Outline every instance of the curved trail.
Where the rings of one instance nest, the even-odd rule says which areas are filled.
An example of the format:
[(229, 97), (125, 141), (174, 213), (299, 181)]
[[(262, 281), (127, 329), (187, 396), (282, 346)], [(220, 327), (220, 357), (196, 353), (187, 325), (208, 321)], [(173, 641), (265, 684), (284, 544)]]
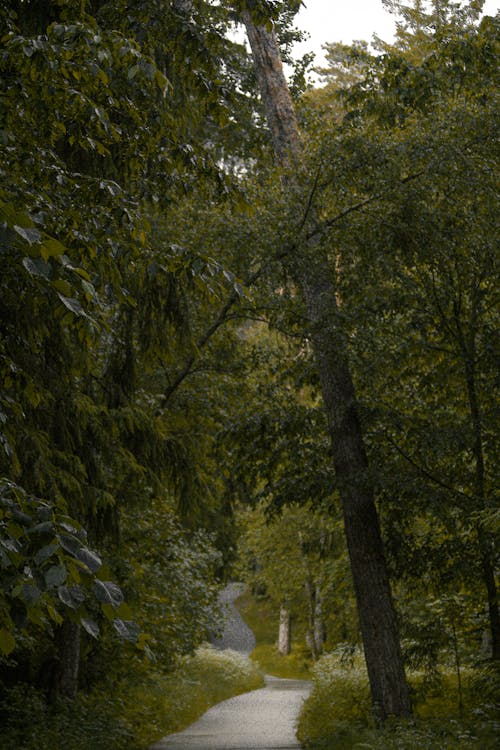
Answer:
[(255, 648), (256, 642), (254, 634), (243, 620), (234, 602), (246, 589), (245, 584), (237, 583), (233, 582), (228, 584), (222, 592), (219, 597), (220, 602), (225, 605), (225, 619), (223, 632), (220, 638), (212, 638), (212, 642), (215, 647), (222, 650), (231, 649), (247, 655)]
[[(196, 722), (182, 732), (169, 735), (152, 746), (149, 750), (296, 750), (301, 747), (295, 736), (295, 725), (303, 702), (311, 690), (309, 681), (284, 679), (266, 676), (265, 687), (224, 701), (211, 708)], [(213, 641), (218, 648), (230, 648), (249, 654), (256, 642), (253, 634), (243, 621), (233, 602), (242, 592), (241, 584), (229, 584), (222, 594), (224, 602), (228, 604), (228, 613), (222, 638)]]

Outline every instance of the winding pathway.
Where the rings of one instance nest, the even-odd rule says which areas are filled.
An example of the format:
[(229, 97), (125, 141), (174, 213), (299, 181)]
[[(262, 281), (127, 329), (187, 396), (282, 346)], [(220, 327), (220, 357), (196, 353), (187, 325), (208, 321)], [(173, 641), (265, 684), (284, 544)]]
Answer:
[[(284, 679), (266, 676), (265, 687), (224, 701), (211, 708), (196, 722), (182, 732), (169, 735), (152, 746), (149, 750), (295, 750), (301, 747), (295, 736), (295, 726), (303, 701), (309, 693), (310, 685), (309, 681)], [(248, 654), (255, 646), (255, 639), (252, 632), (243, 621), (234, 604), (234, 600), (242, 593), (241, 584), (229, 584), (222, 594), (222, 599), (227, 605), (227, 615), (223, 636), (213, 642), (219, 648), (229, 648)]]

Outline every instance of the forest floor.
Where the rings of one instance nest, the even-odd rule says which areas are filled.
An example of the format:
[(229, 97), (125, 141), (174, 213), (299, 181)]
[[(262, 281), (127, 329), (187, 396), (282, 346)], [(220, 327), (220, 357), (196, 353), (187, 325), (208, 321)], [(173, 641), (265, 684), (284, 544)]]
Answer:
[[(224, 701), (210, 709), (196, 722), (182, 732), (167, 736), (151, 747), (150, 750), (293, 750), (302, 747), (296, 738), (296, 724), (303, 702), (309, 693), (311, 685), (309, 681), (288, 679), (266, 676), (265, 687)], [(227, 606), (227, 616), (222, 636), (213, 641), (217, 648), (229, 648), (248, 655), (256, 643), (253, 633), (244, 622), (234, 604), (243, 591), (241, 584), (229, 584), (223, 594), (223, 601)]]

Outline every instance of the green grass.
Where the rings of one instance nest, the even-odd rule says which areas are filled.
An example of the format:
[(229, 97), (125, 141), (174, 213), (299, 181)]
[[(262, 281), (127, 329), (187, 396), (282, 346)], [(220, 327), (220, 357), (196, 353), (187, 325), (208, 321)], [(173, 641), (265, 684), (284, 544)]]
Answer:
[(311, 663), (309, 650), (297, 645), (293, 647), (292, 652), (286, 656), (281, 656), (278, 652), (276, 645), (263, 644), (257, 646), (251, 654), (251, 659), (257, 663), (261, 670), (267, 674), (283, 678), (298, 679), (311, 679)]
[(415, 718), (411, 720), (390, 720), (381, 728), (376, 725), (370, 709), (370, 696), (366, 671), (360, 658), (356, 658), (352, 667), (344, 666), (337, 655), (331, 654), (322, 658), (314, 668), (314, 688), (304, 707), (299, 721), (298, 736), (308, 750), (421, 750), (489, 750), (498, 747), (500, 724), (498, 720), (498, 706), (493, 698), (478, 691), (478, 670), (463, 670), (464, 690), (463, 695), (464, 703), (462, 716), (459, 715), (456, 677), (452, 671), (442, 670), (440, 681), (429, 688), (421, 674), (411, 674), (409, 678), (414, 696)]
[(127, 688), (125, 696), (127, 703), (126, 720), (139, 741), (138, 747), (143, 748), (167, 734), (183, 729), (202, 715), (208, 708), (225, 699), (262, 686), (264, 678), (255, 664), (241, 654), (231, 651), (219, 651), (209, 646), (198, 649), (194, 657), (185, 660), (182, 668), (171, 675), (157, 677), (136, 688)]
[(269, 604), (268, 600), (257, 598), (248, 591), (236, 600), (236, 606), (246, 623), (254, 633), (256, 638), (256, 647), (250, 655), (251, 659), (257, 663), (263, 672), (279, 677), (297, 679), (310, 679), (312, 662), (309, 649), (304, 646), (305, 636), (305, 627), (303, 622), (292, 622), (292, 646), (291, 653), (287, 656), (280, 656), (277, 647), (278, 623), (279, 619), (277, 610)]
[(194, 721), (211, 706), (227, 698), (263, 686), (263, 677), (254, 663), (239, 653), (229, 651), (221, 652), (207, 646), (198, 649), (194, 656), (185, 658), (177, 671), (167, 675), (151, 670), (151, 666), (144, 665), (143, 671), (132, 663), (129, 675), (120, 681), (87, 695), (82, 695), (72, 704), (62, 704), (55, 709), (47, 706), (42, 694), (28, 685), (20, 685), (6, 693), (0, 712), (3, 722), (0, 738), (0, 750), (120, 750), (143, 750), (166, 734), (180, 730)]

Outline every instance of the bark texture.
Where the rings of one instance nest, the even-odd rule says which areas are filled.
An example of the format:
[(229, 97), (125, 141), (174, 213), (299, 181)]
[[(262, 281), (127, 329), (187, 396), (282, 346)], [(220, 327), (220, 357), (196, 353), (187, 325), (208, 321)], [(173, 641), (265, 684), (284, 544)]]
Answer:
[(291, 650), (291, 619), (289, 610), (285, 606), (281, 606), (280, 609), (279, 628), (278, 641), (278, 651), (280, 655), (287, 656)]
[(326, 640), (326, 628), (323, 616), (322, 598), (319, 586), (314, 584), (313, 580), (307, 579), (305, 585), (306, 593), (308, 601), (309, 617), (308, 630), (306, 634), (306, 642), (310, 649), (312, 658), (315, 662), (321, 656)]
[(56, 696), (72, 700), (76, 697), (78, 689), (79, 661), (80, 661), (80, 626), (69, 620), (64, 620), (57, 633), (56, 641), (58, 650), (57, 659), (57, 664), (54, 683), (54, 692)]
[[(338, 303), (333, 270), (326, 254), (317, 240), (312, 240), (287, 261), (290, 272), (303, 293), (307, 308), (313, 346), (319, 373), (331, 439), (334, 465), (342, 503), (345, 527), (373, 705), (382, 720), (391, 715), (406, 716), (411, 714), (411, 706), (400, 646), (396, 616), (391, 594), (378, 517), (368, 470), (368, 463), (359, 419), (355, 392), (347, 357), (347, 347), (338, 324)], [(301, 141), (294, 109), (283, 72), (279, 48), (274, 33), (254, 24), (248, 12), (243, 14), (278, 164), (285, 167), (300, 166), (302, 155)], [(288, 177), (288, 185), (293, 188), (292, 178)]]

